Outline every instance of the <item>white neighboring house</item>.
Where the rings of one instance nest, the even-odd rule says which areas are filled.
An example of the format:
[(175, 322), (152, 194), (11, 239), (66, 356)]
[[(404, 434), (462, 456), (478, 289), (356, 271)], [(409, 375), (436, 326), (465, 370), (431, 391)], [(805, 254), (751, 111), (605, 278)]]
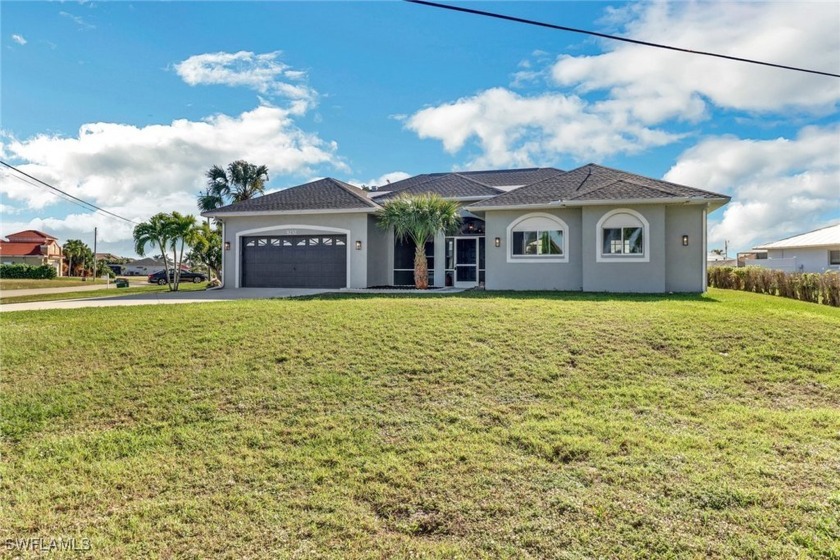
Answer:
[(746, 259), (745, 266), (758, 266), (791, 272), (815, 272), (840, 271), (840, 223), (756, 247), (753, 249), (767, 251), (767, 259)]
[(130, 276), (147, 276), (165, 270), (165, 263), (161, 260), (156, 260), (152, 258), (145, 258), (143, 259), (133, 261), (123, 266), (124, 274)]

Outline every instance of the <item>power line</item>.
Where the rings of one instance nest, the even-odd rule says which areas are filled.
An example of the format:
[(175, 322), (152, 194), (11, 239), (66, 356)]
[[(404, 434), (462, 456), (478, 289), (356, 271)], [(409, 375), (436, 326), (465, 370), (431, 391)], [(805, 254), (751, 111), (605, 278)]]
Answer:
[(461, 7), (423, 0), (403, 0), (410, 3), (499, 19), (558, 30), (588, 35), (645, 46), (692, 54), (719, 58), (729, 60), (825, 76), (840, 78), (840, 74), (773, 63), (703, 51), (699, 51), (678, 47), (633, 39), (565, 26), (558, 25), (512, 16), (468, 8)]
[(87, 211), (91, 211), (91, 208), (70, 198), (67, 197), (60, 193), (51, 191), (45, 188), (41, 185), (21, 176), (15, 175), (10, 172), (4, 170), (5, 172), (5, 176), (18, 180), (26, 184), (42, 189), (46, 192), (58, 198), (75, 205)]
[(97, 206), (91, 203), (74, 196), (35, 177), (27, 173), (4, 161), (0, 160), (0, 164), (26, 177), (35, 181), (40, 184), (73, 200), (77, 201), (94, 210), (133, 224), (138, 225), (138, 223), (134, 221)]

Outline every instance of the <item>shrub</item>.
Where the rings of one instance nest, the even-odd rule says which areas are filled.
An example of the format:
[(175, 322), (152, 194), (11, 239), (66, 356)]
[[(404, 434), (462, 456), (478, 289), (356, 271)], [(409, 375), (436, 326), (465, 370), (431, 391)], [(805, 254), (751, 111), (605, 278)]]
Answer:
[(710, 267), (707, 272), (708, 286), (725, 289), (734, 289), (795, 299), (808, 302), (840, 307), (840, 273), (835, 272), (817, 273), (791, 273), (759, 267), (744, 267), (740, 268), (724, 267)]
[(54, 279), (57, 275), (55, 268), (47, 265), (35, 266), (19, 263), (17, 264), (6, 264), (0, 265), (0, 278), (17, 279)]

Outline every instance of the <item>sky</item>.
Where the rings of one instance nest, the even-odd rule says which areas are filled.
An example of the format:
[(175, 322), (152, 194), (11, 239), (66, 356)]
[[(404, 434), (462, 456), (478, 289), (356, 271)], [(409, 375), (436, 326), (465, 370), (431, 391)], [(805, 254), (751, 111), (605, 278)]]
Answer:
[[(674, 52), (399, 2), (4, 2), (0, 3), (0, 159), (75, 196), (139, 223), (161, 210), (197, 214), (196, 201), (208, 168), (241, 159), (269, 167), (268, 190), (277, 190), (329, 175), (359, 185), (379, 185), (415, 174), (443, 171), (551, 166), (567, 170), (592, 162), (729, 195), (733, 201), (709, 216), (709, 247), (737, 251), (840, 221), (840, 79)], [(470, 2), (469, 7), (687, 48), (840, 73), (840, 3), (682, 2)], [(91, 212), (2, 171), (0, 175), (0, 235), (31, 228), (93, 244), (93, 227), (98, 227), (98, 250), (132, 257), (131, 223)]]

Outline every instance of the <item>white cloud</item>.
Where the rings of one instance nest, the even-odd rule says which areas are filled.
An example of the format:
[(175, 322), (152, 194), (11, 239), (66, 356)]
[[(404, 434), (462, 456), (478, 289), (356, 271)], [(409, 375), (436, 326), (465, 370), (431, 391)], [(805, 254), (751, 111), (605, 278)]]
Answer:
[[(139, 127), (114, 123), (92, 123), (83, 125), (75, 138), (44, 134), (21, 140), (6, 134), (0, 135), (0, 153), (13, 161), (19, 161), (18, 168), (80, 198), (133, 220), (142, 220), (156, 212), (176, 210), (196, 214), (195, 196), (205, 185), (204, 172), (214, 164), (224, 165), (239, 158), (267, 166), (272, 177), (288, 174), (307, 174), (313, 167), (325, 165), (346, 171), (348, 166), (337, 156), (337, 145), (298, 128), (292, 119), (293, 114), (290, 110), (264, 105), (236, 116), (216, 115), (200, 121), (176, 120), (170, 124)], [(0, 194), (9, 201), (18, 201), (30, 209), (41, 210), (63, 201), (45, 191), (4, 174), (0, 175)], [(61, 231), (87, 231), (99, 216), (72, 215), (63, 220), (45, 220), (43, 225)], [(130, 237), (130, 229), (115, 227), (113, 219), (103, 218), (113, 234), (103, 232), (103, 236), (121, 239)]]
[(88, 22), (80, 16), (75, 15), (64, 11), (60, 11), (59, 14), (60, 15), (71, 20), (76, 23), (79, 28), (83, 30), (91, 30), (96, 28), (96, 26)]
[(280, 52), (257, 54), (247, 51), (240, 51), (235, 53), (220, 52), (195, 55), (190, 57), (174, 66), (176, 72), (188, 85), (225, 85), (233, 87), (248, 87), (264, 95), (277, 95), (299, 101), (312, 102), (316, 97), (316, 92), (305, 84), (306, 73), (292, 68), (279, 60)]
[(733, 201), (725, 207), (719, 222), (710, 223), (709, 243), (721, 245), (725, 239), (738, 248), (745, 248), (810, 230), (840, 218), (840, 125), (821, 127), (806, 127), (793, 139), (754, 140), (731, 137), (716, 137), (707, 139), (683, 153), (665, 176), (666, 180), (733, 195)]
[(523, 96), (504, 88), (492, 88), (454, 102), (420, 110), (408, 118), (405, 126), (423, 138), (433, 138), (441, 141), (446, 151), (453, 153), (460, 151), (470, 139), (476, 138), (482, 154), (472, 159), (468, 165), (473, 168), (511, 166), (525, 166), (554, 161), (559, 153), (569, 154), (581, 161), (598, 160), (617, 153), (637, 153), (647, 148), (666, 144), (678, 139), (676, 135), (642, 126), (627, 119), (625, 115), (608, 107), (592, 104), (577, 96), (558, 93), (546, 93), (534, 96)]
[[(560, 56), (552, 69), (556, 85), (576, 88), (581, 93), (607, 90), (609, 98), (603, 103), (624, 111), (645, 124), (656, 124), (668, 119), (698, 120), (707, 113), (709, 103), (721, 108), (761, 112), (793, 110), (828, 112), (840, 102), (840, 82), (835, 78), (802, 73), (612, 41), (603, 41), (607, 53), (591, 56)], [(656, 2), (630, 5), (610, 12), (612, 21), (623, 23), (622, 34), (628, 37), (704, 51), (832, 72), (837, 72), (837, 54), (840, 50), (840, 9), (835, 2), (811, 3)]]
[(11, 39), (16, 43), (20, 45), (26, 45), (27, 41), (22, 35), (18, 34), (11, 34)]

